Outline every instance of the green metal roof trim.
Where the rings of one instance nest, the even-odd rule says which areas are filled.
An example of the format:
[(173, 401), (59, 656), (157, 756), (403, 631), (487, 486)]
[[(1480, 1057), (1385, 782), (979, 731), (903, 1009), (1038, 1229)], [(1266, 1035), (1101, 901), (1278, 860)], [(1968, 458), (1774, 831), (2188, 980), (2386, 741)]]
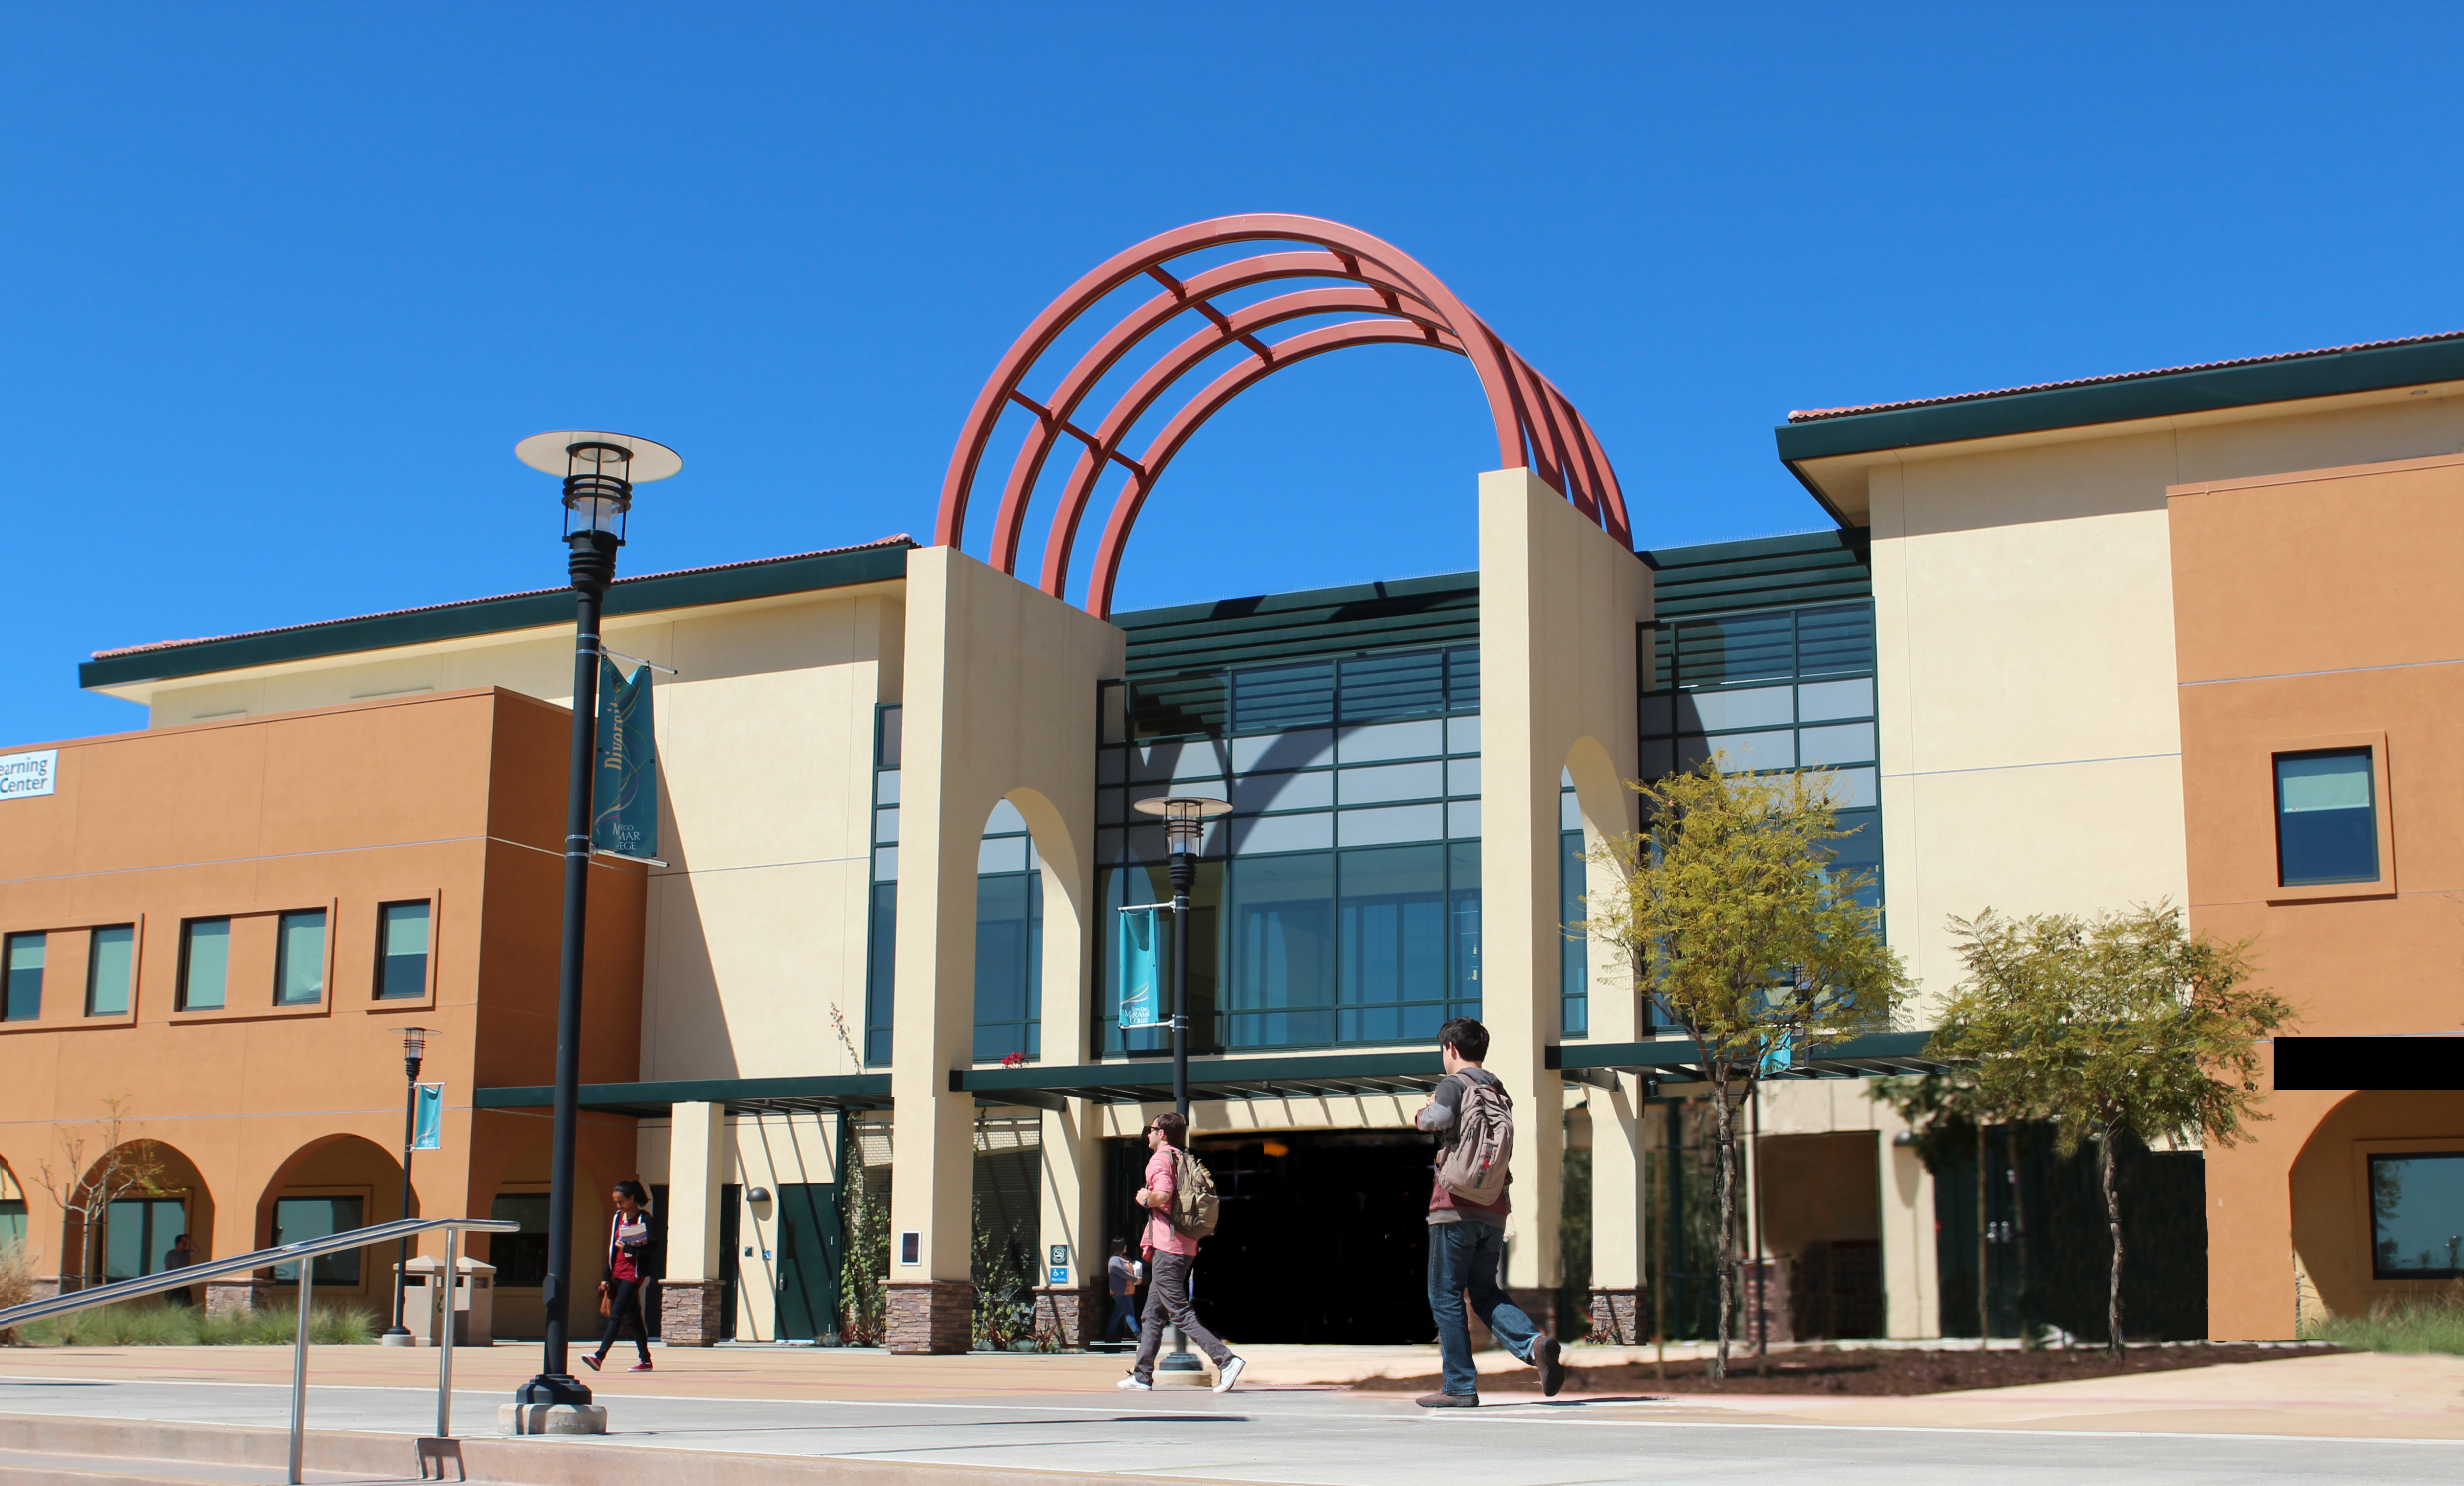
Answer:
[(1800, 461), (2394, 388), (2422, 383), (2464, 380), (2464, 339), (2448, 336), (2039, 388), (1972, 395), (1961, 400), (1828, 415), (1775, 427), (1778, 455), (1793, 468)]
[[(855, 1075), (672, 1081), (583, 1085), (579, 1091), (582, 1107), (595, 1111), (640, 1115), (663, 1115), (679, 1103), (712, 1103), (732, 1105), (757, 1104), (774, 1108), (882, 1108), (891, 1105), (891, 1076), (885, 1072)], [(476, 1109), (544, 1108), (553, 1104), (552, 1085), (482, 1088), (474, 1092), (473, 1104)]]
[[(1815, 1048), (1808, 1059), (1785, 1072), (1765, 1077), (1793, 1080), (1890, 1076), (1926, 1072), (1946, 1065), (1925, 1057), (1924, 1052), (1932, 1035), (1929, 1031), (1879, 1033)], [(1704, 1059), (1699, 1043), (1677, 1038), (1632, 1042), (1565, 1044), (1545, 1049), (1546, 1066), (1571, 1072), (1610, 1069), (1680, 1078), (1688, 1082), (1699, 1079)]]
[[(570, 587), (460, 601), (386, 614), (331, 621), (238, 635), (103, 652), (79, 667), (79, 686), (91, 688), (164, 680), (572, 623), (575, 604)], [(608, 590), (604, 613), (610, 617), (709, 605), (829, 589), (905, 577), (907, 552), (917, 544), (903, 536), (862, 547), (619, 579)]]
[[(1415, 1047), (1356, 1054), (1324, 1054), (1256, 1058), (1192, 1058), (1188, 1081), (1194, 1097), (1209, 1099), (1345, 1097), (1425, 1091), (1443, 1075), (1438, 1051)], [(1103, 1103), (1139, 1103), (1170, 1100), (1173, 1068), (1166, 1059), (1144, 1059), (1084, 1065), (989, 1067), (951, 1071), (950, 1091), (974, 1093), (980, 1103), (1000, 1103), (1003, 1097), (1073, 1096)]]
[(1654, 571), (1655, 616), (1663, 622), (1748, 609), (1865, 601), (1872, 597), (1868, 528), (1857, 528), (1649, 551), (1639, 555)]
[(1133, 677), (1205, 671), (1271, 661), (1474, 643), (1478, 637), (1479, 579), (1475, 572), (1255, 597), (1113, 614), (1111, 622), (1128, 632), (1128, 674)]

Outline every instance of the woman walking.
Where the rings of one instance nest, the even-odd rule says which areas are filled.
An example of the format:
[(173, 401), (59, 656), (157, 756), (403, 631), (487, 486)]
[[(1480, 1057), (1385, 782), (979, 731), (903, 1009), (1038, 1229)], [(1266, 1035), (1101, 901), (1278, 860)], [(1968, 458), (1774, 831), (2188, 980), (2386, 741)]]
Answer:
[(647, 1345), (648, 1334), (642, 1311), (643, 1269), (650, 1240), (647, 1213), (648, 1192), (640, 1183), (630, 1179), (618, 1182), (610, 1195), (617, 1211), (612, 1220), (601, 1285), (601, 1310), (606, 1323), (596, 1353), (583, 1358), (585, 1365), (598, 1372), (610, 1349), (622, 1338), (627, 1322), (631, 1323), (639, 1357), (631, 1371), (649, 1371), (654, 1367)]

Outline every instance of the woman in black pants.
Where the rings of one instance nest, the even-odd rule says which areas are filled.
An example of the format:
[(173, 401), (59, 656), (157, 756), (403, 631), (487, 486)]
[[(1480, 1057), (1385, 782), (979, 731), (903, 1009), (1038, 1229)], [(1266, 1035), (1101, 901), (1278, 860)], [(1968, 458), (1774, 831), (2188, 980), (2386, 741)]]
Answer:
[(648, 1193), (638, 1181), (627, 1180), (618, 1182), (610, 1195), (617, 1209), (611, 1227), (600, 1290), (605, 1326), (596, 1353), (582, 1359), (594, 1371), (600, 1370), (608, 1352), (622, 1337), (627, 1322), (631, 1322), (640, 1359), (630, 1371), (653, 1370), (642, 1311), (643, 1267), (650, 1242), (646, 1208)]

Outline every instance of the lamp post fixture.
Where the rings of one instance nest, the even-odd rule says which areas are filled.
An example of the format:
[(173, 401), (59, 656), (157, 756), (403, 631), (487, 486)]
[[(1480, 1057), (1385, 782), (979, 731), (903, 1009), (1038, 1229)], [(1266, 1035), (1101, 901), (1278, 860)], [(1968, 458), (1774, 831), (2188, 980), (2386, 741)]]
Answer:
[[(416, 1132), (417, 1080), (424, 1059), (427, 1029), (416, 1025), (400, 1029), (407, 1083), (402, 1197), (398, 1217), (411, 1217), (411, 1163)], [(394, 1285), (393, 1323), (379, 1339), (382, 1344), (403, 1346), (415, 1344), (415, 1340), (405, 1324), (405, 1289), (411, 1246), (411, 1239), (407, 1234), (401, 1241)]]
[[(1231, 805), (1225, 800), (1187, 797), (1170, 797), (1137, 801), (1133, 808), (1144, 814), (1162, 818), (1167, 840), (1170, 883), (1173, 888), (1174, 938), (1171, 1019), (1175, 1108), (1186, 1123), (1190, 1106), (1188, 1072), (1188, 912), (1199, 842), (1208, 821), (1230, 813)], [(1158, 1370), (1196, 1373), (1203, 1370), (1176, 1325), (1169, 1328), (1170, 1352), (1158, 1363)]]
[(584, 936), (591, 836), (602, 606), (625, 535), (634, 487), (677, 473), (682, 460), (671, 449), (649, 441), (606, 431), (564, 430), (537, 434), (518, 443), (516, 456), (534, 469), (561, 477), (570, 583), (578, 596), (552, 1131), (547, 1264), (543, 1284), (545, 1344), (542, 1372), (516, 1390), (517, 1405), (588, 1405), (592, 1393), (566, 1369)]

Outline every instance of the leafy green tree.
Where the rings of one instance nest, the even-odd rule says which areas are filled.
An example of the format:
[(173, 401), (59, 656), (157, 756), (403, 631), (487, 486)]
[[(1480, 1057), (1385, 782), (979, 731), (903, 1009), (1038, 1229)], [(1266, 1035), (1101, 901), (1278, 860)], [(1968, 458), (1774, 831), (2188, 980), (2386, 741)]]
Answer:
[(2015, 919), (1989, 909), (1970, 920), (1951, 919), (1967, 974), (1941, 1010), (1928, 1054), (1971, 1064), (1981, 1105), (2055, 1123), (2058, 1147), (2065, 1156), (2096, 1138), (2111, 1248), (2107, 1311), (2109, 1348), (2118, 1355), (2123, 1345), (2122, 1278), (2124, 1255), (2121, 1205), (2114, 1173), (2117, 1137), (2126, 1131), (2144, 1142), (2197, 1139), (2221, 1147), (2240, 1139), (2261, 1098), (2257, 1043), (2294, 1016), (2294, 1008), (2272, 992), (2252, 987), (2248, 941), (2227, 944), (2189, 934), (2179, 909), (2163, 904), (2085, 917), (2055, 913)]
[(1832, 841), (1845, 835), (1836, 820), (1836, 776), (1820, 774), (1730, 775), (1713, 757), (1694, 772), (1630, 785), (1642, 798), (1646, 825), (1640, 832), (1609, 837), (1591, 854), (1595, 888), (1585, 899), (1587, 919), (1568, 929), (1601, 940), (1641, 991), (1696, 1042), (1711, 1091), (1717, 1131), (1719, 1320), (1713, 1377), (1726, 1376), (1737, 1301), (1735, 1112), (1761, 1078), (1802, 1058), (1815, 1045), (1886, 1028), (1909, 982), (1898, 959), (1881, 942), (1878, 911), (1858, 901), (1867, 878), (1834, 869)]

